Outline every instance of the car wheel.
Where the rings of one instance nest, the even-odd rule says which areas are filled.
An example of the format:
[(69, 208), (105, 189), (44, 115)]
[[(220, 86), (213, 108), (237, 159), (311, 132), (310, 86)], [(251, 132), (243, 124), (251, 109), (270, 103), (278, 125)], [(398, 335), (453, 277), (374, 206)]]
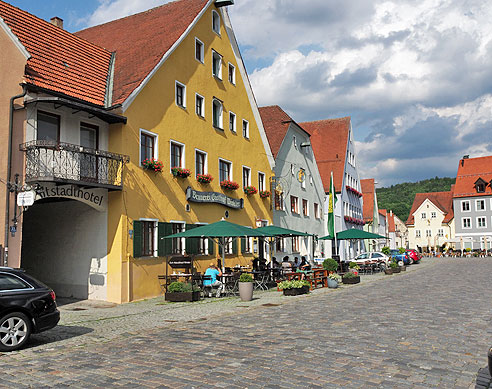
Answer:
[(31, 320), (24, 314), (19, 312), (15, 312), (6, 315), (0, 319), (0, 351), (12, 351), (21, 348), (28, 340), (32, 330)]

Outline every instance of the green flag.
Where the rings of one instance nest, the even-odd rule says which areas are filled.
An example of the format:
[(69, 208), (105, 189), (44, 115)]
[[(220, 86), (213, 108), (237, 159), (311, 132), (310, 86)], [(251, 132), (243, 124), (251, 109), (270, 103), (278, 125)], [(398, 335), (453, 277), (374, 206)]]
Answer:
[(327, 219), (328, 227), (328, 235), (335, 237), (335, 220), (334, 211), (337, 199), (336, 196), (334, 185), (333, 176), (333, 172), (331, 172), (330, 186), (329, 190), (328, 207), (328, 221)]

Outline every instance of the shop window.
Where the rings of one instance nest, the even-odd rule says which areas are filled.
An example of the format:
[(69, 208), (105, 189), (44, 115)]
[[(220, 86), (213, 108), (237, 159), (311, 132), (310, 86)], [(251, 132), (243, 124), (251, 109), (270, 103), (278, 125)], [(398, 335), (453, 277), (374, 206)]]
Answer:
[(170, 156), (171, 168), (176, 167), (184, 167), (184, 146), (181, 144), (171, 141), (171, 149)]
[(149, 257), (158, 255), (157, 246), (158, 242), (157, 235), (157, 220), (137, 220), (133, 222), (133, 234), (134, 256), (135, 258), (142, 257)]
[(59, 142), (60, 128), (60, 116), (44, 112), (38, 111), (37, 114), (37, 135), (35, 139), (55, 142)]
[(146, 131), (140, 130), (140, 165), (145, 160), (149, 160), (153, 158), (157, 158), (157, 135)]
[(219, 159), (219, 180), (222, 181), (226, 180), (230, 180), (232, 179), (231, 174), (232, 169), (232, 165), (230, 162)]

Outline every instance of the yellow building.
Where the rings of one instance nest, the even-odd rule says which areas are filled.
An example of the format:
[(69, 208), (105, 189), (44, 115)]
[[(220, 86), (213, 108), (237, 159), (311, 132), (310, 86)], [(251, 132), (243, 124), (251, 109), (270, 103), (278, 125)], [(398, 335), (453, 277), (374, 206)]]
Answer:
[[(229, 1), (180, 0), (148, 11), (78, 32), (71, 38), (91, 43), (111, 54), (109, 64), (100, 61), (100, 66), (107, 71), (106, 90), (102, 109), (116, 117), (103, 117), (94, 134), (86, 131), (83, 135), (102, 139), (111, 155), (123, 162), (112, 167), (118, 172), (113, 177), (123, 177), (120, 186), (110, 181), (108, 192), (94, 192), (86, 201), (93, 209), (99, 206), (106, 217), (107, 231), (102, 231), (103, 223), (91, 224), (91, 219), (86, 220), (84, 228), (70, 225), (70, 220), (65, 220), (61, 233), (76, 232), (57, 244), (70, 251), (71, 239), (76, 239), (85, 257), (75, 255), (74, 259), (88, 263), (80, 278), (87, 278), (88, 297), (123, 302), (159, 295), (161, 291), (157, 275), (166, 273), (165, 260), (169, 255), (182, 253), (195, 254), (195, 266), (200, 272), (221, 255), (213, 241), (186, 241), (179, 239), (160, 239), (167, 235), (225, 218), (232, 222), (251, 227), (270, 224), (272, 219), (270, 198), (263, 199), (257, 194), (245, 195), (243, 187), (252, 186), (259, 190), (269, 190), (274, 162), (226, 9)], [(263, 245), (251, 240), (243, 240), (230, 245), (226, 252), (226, 266), (250, 264), (254, 256), (265, 255)], [(99, 235), (106, 235), (107, 254), (96, 256), (84, 252), (94, 238), (99, 241)], [(95, 152), (96, 158), (91, 167), (97, 171), (111, 169), (99, 160), (99, 153)], [(50, 259), (51, 278), (57, 270), (57, 261), (63, 261), (63, 250), (58, 250), (59, 259)], [(162, 162), (162, 172), (148, 169), (148, 161), (153, 159)], [(220, 184), (224, 179), (238, 183), (238, 190), (223, 188)], [(211, 183), (199, 183), (196, 177), (200, 174), (213, 176)], [(65, 281), (63, 291), (76, 297), (78, 293)], [(34, 272), (48, 277), (47, 271), (31, 266)], [(98, 236), (90, 238), (91, 225), (98, 230)], [(36, 253), (36, 247), (29, 246), (24, 252)], [(79, 279), (77, 291), (86, 287)], [(96, 191), (107, 190), (99, 185), (94, 185)], [(94, 204), (94, 199), (100, 195), (100, 204)], [(84, 106), (81, 113), (90, 110)], [(66, 274), (67, 280), (75, 275)], [(56, 197), (62, 197), (58, 189)]]

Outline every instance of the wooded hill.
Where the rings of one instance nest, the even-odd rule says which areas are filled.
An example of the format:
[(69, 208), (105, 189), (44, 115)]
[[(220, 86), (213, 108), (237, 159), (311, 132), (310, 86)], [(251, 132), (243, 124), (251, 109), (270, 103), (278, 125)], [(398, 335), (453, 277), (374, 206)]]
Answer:
[(376, 188), (378, 205), (379, 209), (385, 209), (388, 211), (392, 210), (404, 223), (408, 218), (416, 193), (448, 191), (455, 182), (455, 178), (446, 177), (440, 178), (436, 176), (435, 178), (420, 181), (413, 183), (403, 183), (384, 188)]

